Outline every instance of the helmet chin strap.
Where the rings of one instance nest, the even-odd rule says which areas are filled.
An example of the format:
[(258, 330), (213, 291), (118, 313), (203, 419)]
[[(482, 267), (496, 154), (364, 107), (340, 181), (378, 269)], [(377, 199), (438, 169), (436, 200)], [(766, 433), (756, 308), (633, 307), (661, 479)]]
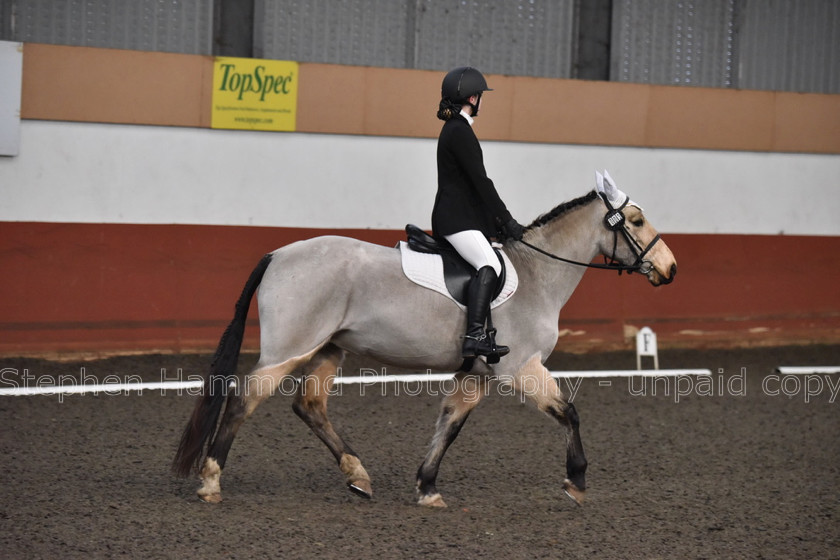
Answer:
[(465, 104), (471, 107), (472, 111), (472, 117), (476, 117), (478, 115), (482, 92), (477, 93), (477, 100), (475, 104), (474, 104), (467, 100)]

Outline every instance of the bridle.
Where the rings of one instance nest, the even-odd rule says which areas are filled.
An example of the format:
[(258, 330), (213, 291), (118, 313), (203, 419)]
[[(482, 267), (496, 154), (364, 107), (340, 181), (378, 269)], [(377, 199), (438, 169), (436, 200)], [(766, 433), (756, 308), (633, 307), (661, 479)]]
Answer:
[[(519, 240), (524, 245), (549, 258), (570, 264), (590, 268), (612, 270), (616, 271), (620, 274), (625, 271), (629, 274), (635, 272), (646, 275), (654, 269), (651, 261), (645, 260), (646, 256), (660, 239), (659, 233), (644, 247), (630, 232), (626, 225), (626, 218), (623, 212), (629, 201), (629, 197), (625, 196), (624, 202), (618, 208), (614, 208), (605, 194), (599, 193), (608, 210), (603, 219), (605, 227), (613, 232), (613, 247), (611, 257), (605, 257), (605, 264), (587, 263), (565, 258), (546, 251), (523, 240)], [(620, 232), (637, 258), (632, 265), (621, 264), (615, 257), (619, 232)]]

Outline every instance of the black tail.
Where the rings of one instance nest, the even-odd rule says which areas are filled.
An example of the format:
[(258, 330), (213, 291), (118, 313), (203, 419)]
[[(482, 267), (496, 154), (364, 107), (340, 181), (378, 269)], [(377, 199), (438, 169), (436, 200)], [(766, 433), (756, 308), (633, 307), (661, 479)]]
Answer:
[(177, 476), (188, 477), (193, 470), (199, 467), (205, 447), (209, 447), (216, 432), (218, 420), (227, 395), (229, 377), (235, 375), (244, 333), (247, 316), (251, 300), (272, 258), (272, 253), (264, 255), (250, 275), (236, 304), (234, 316), (221, 338), (204, 384), (203, 395), (197, 403), (189, 421), (183, 432), (178, 449), (172, 464), (172, 470)]

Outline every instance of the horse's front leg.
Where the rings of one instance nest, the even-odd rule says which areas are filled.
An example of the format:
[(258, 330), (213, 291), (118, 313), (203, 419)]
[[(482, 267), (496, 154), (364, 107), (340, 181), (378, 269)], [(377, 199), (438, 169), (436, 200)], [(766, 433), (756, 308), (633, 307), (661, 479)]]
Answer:
[(455, 439), (471, 411), (483, 397), (486, 380), (483, 376), (458, 372), (453, 380), (455, 389), (444, 398), (436, 424), (436, 430), (429, 449), (422, 464), (418, 470), (417, 481), (418, 505), (433, 507), (447, 507), (436, 487), (436, 480), (441, 461), (446, 451)]
[(582, 504), (585, 493), (585, 473), (587, 465), (579, 429), (579, 417), (573, 404), (566, 399), (556, 382), (541, 362), (538, 356), (533, 356), (517, 373), (514, 379), (515, 388), (533, 401), (540, 410), (554, 418), (566, 428), (567, 440), (566, 470), (567, 476), (563, 484), (564, 492), (577, 503)]

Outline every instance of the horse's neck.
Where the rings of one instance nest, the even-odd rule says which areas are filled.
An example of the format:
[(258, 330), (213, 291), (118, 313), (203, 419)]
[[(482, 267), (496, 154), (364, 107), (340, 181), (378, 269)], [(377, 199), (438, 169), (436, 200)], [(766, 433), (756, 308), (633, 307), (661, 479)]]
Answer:
[[(599, 252), (599, 240), (601, 235), (600, 220), (597, 204), (594, 202), (576, 209), (530, 232), (525, 240), (537, 247), (560, 257), (582, 263), (590, 263)], [(532, 252), (527, 266), (535, 277), (539, 285), (545, 286), (553, 298), (561, 308), (574, 291), (587, 269), (583, 266), (563, 263)]]
[(526, 239), (532, 244), (554, 254), (568, 259), (586, 263), (590, 262), (599, 252), (599, 241), (602, 232), (598, 205), (593, 201), (585, 206), (572, 210), (567, 214), (563, 215), (533, 231), (532, 235), (533, 239)]

